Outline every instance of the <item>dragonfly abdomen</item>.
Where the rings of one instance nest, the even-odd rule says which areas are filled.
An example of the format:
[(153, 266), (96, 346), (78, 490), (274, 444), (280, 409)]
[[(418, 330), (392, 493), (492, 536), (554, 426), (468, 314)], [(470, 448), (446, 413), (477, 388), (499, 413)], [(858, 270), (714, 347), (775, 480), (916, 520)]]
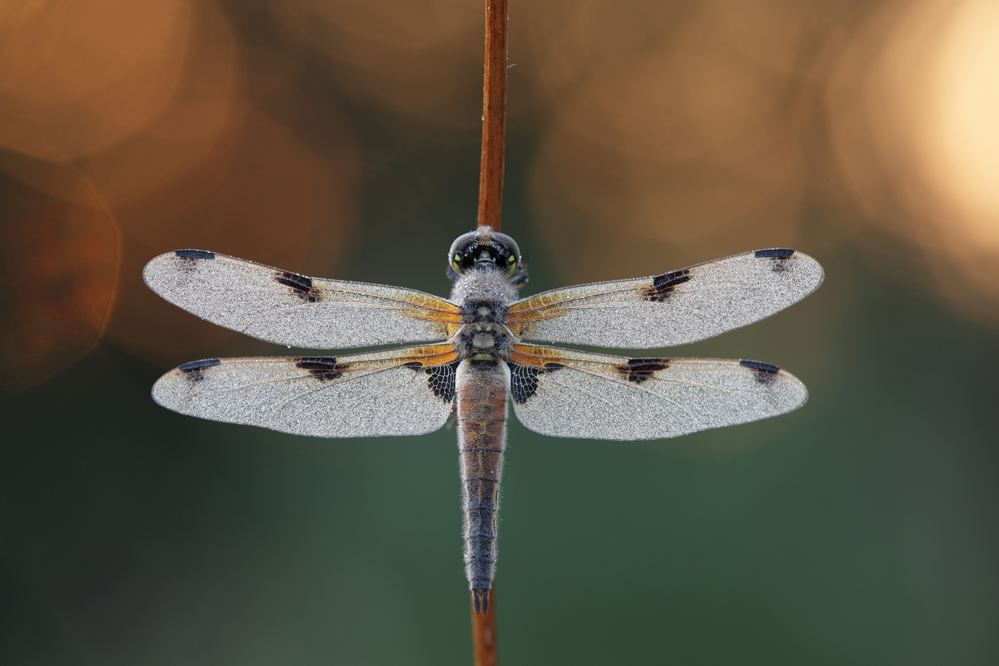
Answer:
[(491, 587), (495, 569), (498, 507), (503, 452), (506, 440), (507, 397), (509, 393), (509, 370), (505, 363), (495, 360), (478, 360), (466, 359), (459, 366), (456, 378), (458, 433), (465, 519), (464, 535), (466, 572), (477, 611), (485, 612), (488, 606), (488, 592)]

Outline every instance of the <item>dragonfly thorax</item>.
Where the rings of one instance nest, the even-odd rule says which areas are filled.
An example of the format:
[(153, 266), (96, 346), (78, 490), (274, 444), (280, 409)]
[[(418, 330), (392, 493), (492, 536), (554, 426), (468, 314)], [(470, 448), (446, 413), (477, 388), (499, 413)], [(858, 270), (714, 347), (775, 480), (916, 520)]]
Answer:
[(517, 340), (504, 323), (508, 307), (502, 301), (488, 300), (477, 300), (469, 297), (462, 306), (464, 324), (453, 339), (461, 358), (482, 358), (490, 357), (507, 358), (510, 348)]

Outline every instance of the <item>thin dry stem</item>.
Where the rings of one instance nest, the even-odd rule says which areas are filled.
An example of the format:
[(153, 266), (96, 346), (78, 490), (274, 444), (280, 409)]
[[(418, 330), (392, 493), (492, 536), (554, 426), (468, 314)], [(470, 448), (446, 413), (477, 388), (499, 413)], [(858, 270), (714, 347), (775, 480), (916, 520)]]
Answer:
[(485, 65), (483, 105), (483, 127), (478, 214), (478, 227), (489, 226), (496, 231), (500, 230), (504, 162), (507, 76), (507, 0), (486, 0)]
[[(505, 141), (507, 70), (507, 0), (486, 0), (485, 63), (483, 105), (483, 129), (478, 216), (478, 227), (488, 226), (497, 231), (500, 229)], [(474, 666), (497, 666), (497, 646), (495, 626), (495, 584), (490, 591), (487, 609), (482, 613), (476, 613), (474, 591), (470, 594), (474, 658)]]
[(485, 613), (475, 613), (474, 592), (472, 593), (471, 602), (472, 628), (474, 657), (474, 666), (497, 666), (497, 656), (495, 622), (495, 582), (489, 593), (489, 600), (488, 607)]

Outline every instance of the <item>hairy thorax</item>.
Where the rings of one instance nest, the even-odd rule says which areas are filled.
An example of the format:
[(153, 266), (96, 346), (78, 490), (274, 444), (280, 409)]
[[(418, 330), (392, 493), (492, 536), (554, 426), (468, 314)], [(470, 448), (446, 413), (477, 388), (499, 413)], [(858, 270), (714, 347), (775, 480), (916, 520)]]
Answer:
[(475, 270), (457, 280), (452, 291), (452, 301), (462, 307), (463, 325), (453, 339), (462, 359), (506, 359), (512, 346), (517, 340), (505, 323), (509, 303), (516, 299), (516, 289), (500, 271), (490, 267), (485, 269)]

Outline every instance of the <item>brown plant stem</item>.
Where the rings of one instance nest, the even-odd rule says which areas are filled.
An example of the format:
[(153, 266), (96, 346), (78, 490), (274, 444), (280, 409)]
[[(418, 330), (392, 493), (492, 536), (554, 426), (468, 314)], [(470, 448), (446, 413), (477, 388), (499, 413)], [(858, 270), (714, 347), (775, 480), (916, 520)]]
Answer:
[(487, 610), (483, 613), (476, 613), (474, 603), (474, 592), (472, 592), (471, 603), (474, 666), (497, 666), (497, 657), (495, 623), (495, 582), (489, 593), (489, 601)]
[(486, 0), (485, 63), (483, 105), (483, 130), (477, 227), (489, 226), (496, 231), (500, 230), (504, 159), (507, 79), (507, 0)]
[[(500, 230), (505, 143), (507, 72), (507, 0), (486, 0), (484, 89), (483, 94), (483, 132), (480, 168), (480, 182), (477, 227), (489, 226), (496, 231)], [(497, 646), (495, 626), (495, 584), (489, 592), (488, 607), (481, 613), (476, 612), (474, 592), (470, 595), (474, 660), (475, 666), (497, 666)]]

